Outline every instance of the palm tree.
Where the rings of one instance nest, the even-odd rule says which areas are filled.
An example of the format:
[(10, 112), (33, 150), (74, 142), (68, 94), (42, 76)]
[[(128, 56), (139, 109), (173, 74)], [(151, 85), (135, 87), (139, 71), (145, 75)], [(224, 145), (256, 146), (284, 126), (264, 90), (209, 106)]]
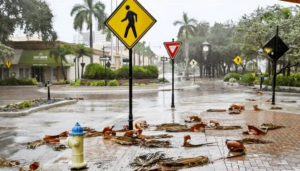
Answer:
[(66, 77), (63, 66), (63, 62), (64, 60), (67, 64), (69, 62), (66, 59), (66, 55), (70, 54), (74, 54), (74, 50), (73, 50), (72, 46), (71, 46), (68, 44), (63, 44), (65, 45), (59, 44), (57, 44), (54, 48), (50, 50), (50, 57), (54, 57), (54, 58), (57, 63), (60, 59), (62, 73), (65, 81), (66, 81)]
[[(92, 54), (92, 49), (90, 48), (85, 47), (85, 45), (83, 44), (77, 44), (75, 48), (75, 52), (77, 55), (76, 59), (77, 67), (78, 73), (77, 71), (78, 76), (78, 80), (80, 78), (79, 75), (79, 58), (83, 57), (84, 56), (89, 56), (89, 58)], [(83, 70), (82, 71), (83, 73)]]
[[(98, 22), (98, 29), (99, 31), (102, 27), (103, 29), (104, 22), (106, 18), (105, 9), (105, 5), (100, 1), (96, 2), (96, 0), (82, 0), (84, 1), (83, 4), (75, 4), (71, 12), (71, 16), (75, 15), (73, 26), (75, 30), (83, 31), (82, 30), (82, 28), (84, 23), (87, 24), (87, 29), (89, 29), (90, 33), (90, 48), (93, 49), (93, 16)], [(91, 57), (91, 63), (93, 63), (93, 57)]]
[[(144, 57), (145, 47), (146, 42), (144, 41), (142, 42), (138, 42), (135, 47), (136, 53), (138, 53), (139, 57), (139, 66), (140, 64), (141, 59), (140, 58), (142, 54)], [(144, 66), (144, 62), (143, 60), (143, 64)]]
[(189, 34), (194, 35), (196, 30), (195, 24), (196, 26), (197, 24), (197, 20), (188, 17), (187, 13), (183, 12), (182, 21), (178, 20), (173, 23), (174, 25), (175, 26), (180, 25), (179, 31), (178, 32), (178, 36), (176, 37), (181, 38), (179, 37), (185, 34), (185, 42), (186, 60), (186, 79), (189, 80), (188, 67), (189, 57), (188, 36)]
[(149, 63), (150, 59), (152, 59), (155, 55), (155, 54), (150, 47), (150, 45), (149, 45), (145, 47), (145, 52), (144, 56), (147, 56), (148, 58), (148, 65), (150, 65), (150, 61)]
[(107, 42), (111, 40), (111, 36), (112, 36), (111, 32), (106, 26), (103, 30), (102, 28), (102, 34), (106, 35), (106, 37), (105, 37)]

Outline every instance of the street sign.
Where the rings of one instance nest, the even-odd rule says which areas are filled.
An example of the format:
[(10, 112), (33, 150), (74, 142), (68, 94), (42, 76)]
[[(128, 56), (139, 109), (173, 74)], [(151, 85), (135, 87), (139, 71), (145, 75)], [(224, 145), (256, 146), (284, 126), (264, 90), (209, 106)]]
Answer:
[(7, 68), (10, 68), (11, 64), (11, 61), (10, 60), (6, 60), (6, 63), (5, 61)]
[(180, 40), (179, 42), (164, 42), (164, 45), (169, 55), (173, 60), (174, 58), (175, 57), (177, 53), (179, 48), (180, 48), (181, 44)]
[(238, 55), (232, 60), (238, 65), (242, 62), (242, 58)]
[(192, 68), (196, 66), (197, 64), (197, 63), (194, 59), (192, 60), (191, 60), (190, 64)]
[(156, 22), (156, 20), (140, 3), (136, 0), (124, 0), (117, 8), (109, 17), (105, 22), (105, 24), (123, 43), (128, 49), (132, 49), (135, 45), (145, 34)]
[(280, 0), (283, 1), (295, 3), (300, 3), (300, 0)]
[[(273, 60), (277, 60), (285, 53), (289, 50), (288, 46), (286, 45), (278, 35), (275, 35), (272, 39), (267, 42), (263, 47), (264, 52), (266, 52)], [(276, 38), (277, 40), (277, 55), (275, 55), (275, 50), (276, 42)]]
[(268, 74), (258, 73), (257, 74), (256, 72), (255, 77), (268, 77)]

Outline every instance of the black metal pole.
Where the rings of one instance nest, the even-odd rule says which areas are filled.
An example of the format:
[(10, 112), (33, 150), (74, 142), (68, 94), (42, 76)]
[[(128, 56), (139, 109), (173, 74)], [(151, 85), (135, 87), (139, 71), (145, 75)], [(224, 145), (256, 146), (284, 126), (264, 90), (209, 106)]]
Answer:
[[(171, 107), (174, 108), (175, 108), (174, 101), (174, 57), (172, 60), (172, 100)], [(174, 42), (174, 39), (172, 39), (172, 42)]]
[(129, 130), (133, 130), (133, 121), (132, 106), (132, 49), (129, 49)]
[(165, 81), (164, 74), (164, 58), (163, 60), (163, 85)]
[(107, 82), (106, 69), (106, 59), (105, 61), (105, 86), (107, 86)]
[(195, 68), (193, 66), (194, 78), (194, 83), (195, 81)]
[(264, 77), (261, 77), (260, 84), (260, 90), (262, 90), (263, 78)]
[(276, 74), (277, 76), (276, 71), (277, 61), (277, 57), (278, 41), (277, 43), (278, 37), (277, 39), (278, 35), (278, 25), (276, 30), (275, 45), (274, 55), (273, 64), (273, 75), (272, 90), (272, 103), (270, 104), (275, 105), (275, 95), (276, 79)]
[(48, 83), (47, 87), (48, 85), (48, 100), (51, 100), (50, 95), (50, 82), (49, 79), (47, 83)]

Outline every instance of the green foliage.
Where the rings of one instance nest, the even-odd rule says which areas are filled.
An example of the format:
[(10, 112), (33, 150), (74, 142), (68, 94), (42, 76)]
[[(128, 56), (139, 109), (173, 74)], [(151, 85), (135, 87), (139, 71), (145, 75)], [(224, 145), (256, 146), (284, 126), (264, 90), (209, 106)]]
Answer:
[(170, 81), (169, 82), (166, 78), (162, 79), (164, 78), (159, 78), (159, 82), (165, 82), (169, 83)]
[(22, 102), (19, 106), (20, 109), (27, 108), (25, 107), (30, 107), (32, 104), (32, 102), (30, 101), (26, 101)]
[(242, 75), (240, 81), (239, 80), (240, 83), (252, 85), (254, 83), (255, 79), (255, 78), (252, 73), (248, 73), (250, 74), (246, 74)]
[(138, 79), (148, 78), (147, 77), (147, 72), (146, 74), (147, 70), (143, 69), (145, 68), (141, 66), (135, 66), (132, 68), (133, 74), (133, 78)]
[(239, 82), (241, 75), (242, 74), (236, 73), (229, 73), (225, 75), (223, 80), (226, 82), (228, 82), (230, 78), (235, 78), (237, 82), (238, 80)]
[(159, 72), (157, 67), (152, 65), (147, 65), (149, 66), (143, 66), (143, 67), (146, 71), (147, 78), (146, 76), (146, 78), (154, 79), (158, 78)]
[(229, 81), (231, 83), (235, 83), (236, 81), (236, 79), (234, 78), (230, 78)]
[(104, 72), (104, 68), (101, 64), (93, 63), (92, 64), (88, 64), (86, 67), (84, 77), (87, 79), (100, 79), (100, 76), (101, 78)]
[(133, 86), (139, 86), (139, 83), (134, 83)]
[(128, 79), (129, 77), (129, 66), (127, 65), (123, 65), (122, 67), (115, 71), (116, 73), (116, 78), (121, 79)]
[(110, 81), (109, 80), (108, 86), (118, 86), (119, 85), (117, 80), (115, 79)]
[(127, 83), (123, 83), (122, 86), (129, 86), (129, 82), (125, 82)]
[(138, 86), (145, 86), (147, 84), (142, 83)]
[(31, 80), (34, 85), (38, 85), (36, 84), (38, 83), (36, 78), (32, 78)]
[(147, 85), (159, 85), (156, 83), (150, 83)]
[(37, 82), (35, 78), (31, 79), (20, 79), (22, 80), (17, 79), (14, 77), (10, 77), (4, 80), (0, 80), (0, 85), (37, 85)]
[(78, 79), (75, 81), (71, 81), (70, 85), (73, 86), (80, 86), (81, 85), (81, 81), (82, 80)]

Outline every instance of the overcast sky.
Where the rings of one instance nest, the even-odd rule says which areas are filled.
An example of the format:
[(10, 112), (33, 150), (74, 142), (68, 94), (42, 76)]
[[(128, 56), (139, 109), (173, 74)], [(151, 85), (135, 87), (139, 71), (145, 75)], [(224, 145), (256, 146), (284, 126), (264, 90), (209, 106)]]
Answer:
[[(216, 22), (223, 23), (229, 20), (238, 21), (243, 14), (249, 14), (255, 10), (258, 6), (265, 7), (269, 5), (279, 4), (286, 7), (290, 6), (294, 6), (297, 4), (276, 0), (138, 0), (143, 6), (157, 21), (155, 25), (151, 28), (141, 40), (147, 42), (147, 46), (150, 43), (152, 49), (158, 56), (167, 55), (167, 53), (163, 45), (163, 42), (171, 41), (173, 37), (176, 38), (179, 26), (174, 27), (173, 22), (176, 20), (181, 20), (183, 12), (186, 12), (190, 18), (194, 18), (198, 21), (207, 21), (212, 25)], [(50, 7), (53, 11), (55, 17), (54, 20), (54, 28), (58, 33), (60, 41), (73, 42), (73, 36), (76, 32), (73, 28), (73, 17), (70, 16), (70, 11), (75, 4), (82, 3), (84, 0), (46, 0), (50, 5)], [(105, 4), (108, 17), (111, 13), (111, 6), (113, 10), (120, 4), (121, 0), (101, 0), (101, 2)]]

